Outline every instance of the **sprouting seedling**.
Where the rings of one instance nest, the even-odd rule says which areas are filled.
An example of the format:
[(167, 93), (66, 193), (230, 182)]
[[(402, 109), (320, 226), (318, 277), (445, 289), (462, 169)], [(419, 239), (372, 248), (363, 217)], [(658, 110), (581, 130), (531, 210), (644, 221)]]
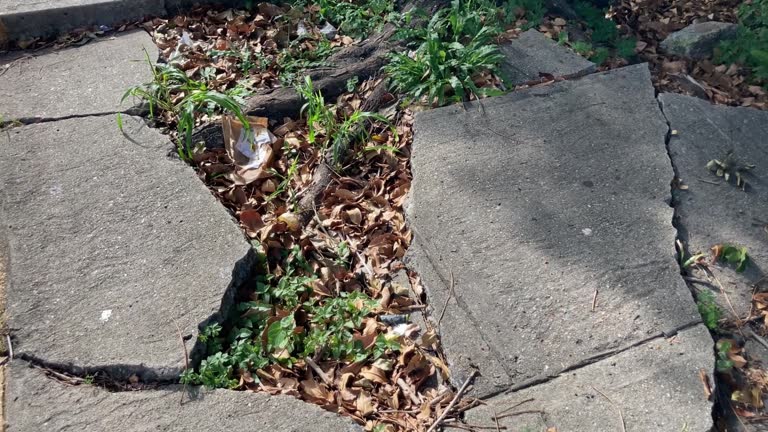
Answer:
[(744, 175), (755, 167), (755, 165), (745, 163), (737, 159), (734, 154), (733, 150), (729, 150), (722, 159), (711, 159), (706, 165), (707, 169), (714, 173), (716, 176), (721, 177), (728, 183), (733, 176), (735, 178), (736, 186), (741, 188), (745, 192), (748, 184), (748, 182), (744, 179)]

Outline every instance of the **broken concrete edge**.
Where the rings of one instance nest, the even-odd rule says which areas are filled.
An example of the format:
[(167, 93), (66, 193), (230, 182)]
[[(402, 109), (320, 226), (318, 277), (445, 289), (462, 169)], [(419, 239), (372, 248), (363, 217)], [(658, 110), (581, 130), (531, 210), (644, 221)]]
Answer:
[(9, 127), (14, 127), (44, 123), (80, 118), (108, 116), (112, 115), (116, 116), (121, 115), (139, 117), (145, 120), (149, 112), (148, 105), (142, 102), (139, 102), (133, 106), (123, 110), (102, 112), (85, 114), (78, 114), (59, 117), (25, 117), (6, 119), (0, 117), (0, 130)]
[(234, 6), (239, 2), (232, 0), (111, 0), (98, 2), (87, 2), (87, 4), (72, 4), (67, 6), (7, 13), (0, 13), (0, 45), (27, 39), (53, 37), (80, 28), (94, 26), (104, 26), (114, 28), (127, 23), (149, 17), (163, 17), (180, 13), (191, 8), (196, 4), (204, 4)]
[(265, 392), (234, 391), (222, 389), (210, 389), (200, 386), (184, 386), (176, 384), (158, 385), (121, 392), (111, 391), (79, 380), (71, 381), (50, 371), (42, 370), (17, 359), (10, 362), (6, 368), (5, 430), (21, 432), (35, 432), (43, 430), (137, 430), (126, 426), (126, 420), (131, 419), (133, 424), (145, 430), (212, 430), (307, 431), (326, 430), (352, 432), (362, 432), (362, 427), (352, 419), (289, 395), (272, 395)]
[[(32, 366), (50, 370), (70, 376), (82, 378), (90, 376), (99, 376), (106, 385), (102, 386), (114, 390), (120, 390), (120, 383), (128, 381), (132, 376), (138, 377), (142, 384), (171, 384), (179, 382), (179, 377), (186, 367), (159, 368), (144, 365), (116, 364), (82, 367), (75, 364), (64, 364), (46, 361), (26, 353), (21, 353), (15, 358), (25, 361)], [(255, 251), (251, 248), (246, 256), (236, 263), (232, 272), (232, 280), (223, 297), (219, 310), (197, 326), (199, 334), (211, 323), (225, 324), (232, 317), (235, 307), (235, 299), (238, 292), (252, 277), (252, 271), (257, 260)], [(190, 369), (197, 369), (202, 361), (207, 355), (206, 344), (200, 341), (194, 334), (195, 342), (192, 349), (187, 353)], [(183, 336), (179, 333), (179, 345), (183, 344)]]
[[(198, 337), (206, 327), (214, 323), (222, 324), (226, 330), (227, 324), (236, 314), (236, 299), (243, 288), (253, 279), (258, 258), (257, 253), (251, 246), (245, 255), (233, 264), (230, 281), (223, 294), (218, 310), (197, 325), (197, 334), (190, 335), (195, 339), (193, 345), (184, 356), (189, 363), (181, 367), (160, 367), (141, 364), (104, 364), (85, 367), (72, 363), (50, 362), (24, 352), (17, 353), (16, 358), (27, 362), (35, 366), (47, 369), (70, 376), (83, 378), (96, 375), (103, 377), (106, 382), (114, 384), (127, 381), (133, 376), (137, 377), (145, 384), (165, 384), (178, 383), (180, 375), (186, 368), (197, 369), (208, 354), (206, 344), (200, 341)], [(9, 244), (5, 226), (0, 224), (0, 261), (9, 258)], [(193, 168), (179, 158), (174, 144), (168, 140), (166, 157), (174, 163), (184, 164), (187, 169)], [(29, 124), (52, 122), (74, 118), (101, 117), (114, 115), (119, 113), (69, 116), (61, 119), (47, 119)], [(179, 332), (179, 350), (187, 350), (184, 336)], [(146, 119), (125, 113), (129, 116), (146, 124)], [(237, 221), (230, 213), (230, 221), (239, 228)], [(10, 331), (8, 336), (12, 344), (16, 338)], [(0, 206), (0, 220), (4, 220), (3, 206)], [(4, 268), (9, 275), (12, 270), (9, 265)], [(244, 242), (248, 243), (249, 239), (241, 232)], [(24, 127), (28, 125), (22, 124), (16, 127)], [(208, 188), (202, 185), (212, 195)], [(4, 192), (0, 188), (0, 195)], [(163, 157), (161, 152), (158, 157)]]
[(566, 366), (552, 373), (547, 374), (543, 374), (539, 376), (514, 385), (502, 392), (482, 398), (485, 399), (501, 394), (511, 394), (516, 392), (552, 381), (563, 375), (589, 366), (612, 357), (642, 346), (664, 339), (668, 339), (673, 337), (679, 333), (689, 330), (702, 324), (702, 320), (697, 320), (691, 322), (676, 329), (674, 331), (652, 335), (647, 338), (628, 345), (600, 353), (571, 365)]
[[(702, 319), (699, 317), (694, 320), (649, 336), (645, 339), (613, 348), (578, 362), (532, 378), (514, 385), (512, 376), (500, 362), (491, 373), (508, 376), (508, 384), (504, 386), (495, 385), (491, 382), (486, 383), (482, 375), (475, 380), (475, 392), (483, 399), (503, 393), (530, 387), (547, 382), (569, 371), (581, 368), (660, 338), (667, 338), (702, 323)], [(424, 261), (418, 256), (431, 248), (425, 244), (414, 224), (409, 221), (409, 208), (412, 203), (412, 191), (410, 191), (405, 204), (406, 221), (414, 232), (414, 239), (404, 260), (408, 268), (417, 269), (416, 261)], [(465, 381), (473, 367), (472, 362), (458, 361), (444, 345), (446, 361), (451, 372), (450, 384), (458, 387)], [(424, 316), (438, 332), (441, 340), (451, 336), (451, 332), (440, 331), (440, 326), (444, 327), (447, 323), (438, 323), (443, 308), (449, 308), (452, 303), (450, 293), (447, 302), (430, 302)], [(659, 106), (659, 115), (666, 124), (665, 145), (668, 160), (674, 174), (670, 180), (669, 204), (672, 212), (669, 222), (675, 233), (679, 232), (675, 217), (671, 191), (677, 174), (669, 154), (669, 140), (671, 133), (669, 122)], [(426, 268), (438, 275), (438, 279), (448, 288), (449, 275), (441, 274), (427, 254), (427, 262), (420, 265), (423, 272)], [(531, 97), (542, 96), (535, 88), (528, 92), (516, 92), (509, 96), (518, 101)], [(479, 347), (474, 351), (478, 356), (482, 356), (481, 352), (491, 348), (487, 341), (475, 341), (471, 343)], [(416, 113), (417, 117), (427, 117), (439, 115), (433, 110)], [(430, 293), (435, 289), (424, 283), (424, 289), (430, 299), (435, 296)], [(670, 254), (670, 258), (679, 266), (674, 254)], [(467, 326), (475, 325), (470, 321), (466, 321)], [(471, 104), (463, 109), (471, 109)], [(671, 244), (670, 248), (675, 248), (675, 244)], [(414, 134), (419, 133), (415, 129)]]

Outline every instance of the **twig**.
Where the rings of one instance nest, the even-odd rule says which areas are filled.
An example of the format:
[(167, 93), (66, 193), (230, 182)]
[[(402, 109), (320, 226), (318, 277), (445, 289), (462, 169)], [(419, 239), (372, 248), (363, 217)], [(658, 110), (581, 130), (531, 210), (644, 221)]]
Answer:
[(419, 405), (421, 404), (421, 400), (418, 397), (418, 396), (413, 393), (408, 386), (408, 385), (402, 378), (398, 378), (396, 382), (402, 390), (405, 395), (409, 397), (414, 404)]
[(507, 428), (505, 427), (484, 426), (464, 424), (460, 423), (447, 423), (442, 426), (449, 428), (455, 428), (469, 431), (480, 430), (490, 430), (494, 429), (498, 432), (502, 430), (507, 430)]
[(9, 353), (9, 357), (12, 361), (14, 359), (14, 355), (13, 351), (12, 342), (9, 334), (7, 334), (5, 335)]
[(315, 362), (312, 358), (306, 356), (305, 361), (317, 374), (326, 385), (331, 386), (333, 385), (333, 381), (328, 376)]
[[(173, 324), (175, 324), (184, 355), (185, 363), (185, 370), (189, 370), (189, 357), (186, 345), (184, 341), (182, 333), (177, 321), (175, 319)], [(180, 397), (179, 404), (182, 405), (183, 403), (184, 394), (186, 393), (186, 381), (183, 385), (182, 390)]]
[(605, 394), (593, 386), (591, 386), (594, 391), (595, 391), (605, 398), (613, 407), (617, 409), (621, 423), (621, 428), (622, 432), (626, 432), (626, 427), (623, 415), (621, 408), (617, 405)]
[(450, 271), (450, 286), (448, 296), (445, 301), (437, 322), (437, 326), (439, 327), (442, 319), (446, 311), (449, 302), (451, 298), (455, 296), (454, 285), (454, 276), (452, 271)]
[(456, 404), (463, 394), (467, 389), (469, 385), (473, 380), (477, 373), (474, 369), (471, 374), (464, 383), (460, 389), (456, 394), (452, 400), (443, 412), (438, 418), (430, 427), (426, 432), (433, 432), (444, 420)]
[(485, 406), (486, 406), (492, 411), (495, 424), (497, 432), (500, 432), (502, 428), (501, 427), (499, 423), (499, 418), (494, 406), (478, 399), (476, 399), (479, 403)]
[(546, 414), (546, 412), (542, 410), (534, 409), (530, 410), (526, 410), (510, 413), (505, 414), (501, 416), (499, 416), (499, 418), (503, 418), (512, 417), (525, 414)]
[(758, 342), (766, 348), (768, 348), (768, 341), (767, 341), (762, 337), (755, 333), (752, 329), (747, 326), (746, 327), (747, 333), (752, 337)]
[(533, 398), (528, 398), (530, 399), (526, 399), (516, 404), (501, 411), (501, 414), (504, 414), (526, 403), (535, 401), (535, 399)]
[(741, 327), (744, 325), (740, 317), (735, 310), (723, 286), (715, 274), (710, 270), (706, 267), (700, 266), (704, 271), (708, 278), (712, 279), (714, 281), (724, 297), (732, 313), (737, 321), (737, 327), (741, 333)]
[(597, 302), (598, 288), (595, 288), (592, 301), (591, 310), (593, 312), (595, 311)]
[(699, 178), (697, 178), (695, 179), (701, 182), (719, 186), (721, 183), (719, 182), (706, 180)]

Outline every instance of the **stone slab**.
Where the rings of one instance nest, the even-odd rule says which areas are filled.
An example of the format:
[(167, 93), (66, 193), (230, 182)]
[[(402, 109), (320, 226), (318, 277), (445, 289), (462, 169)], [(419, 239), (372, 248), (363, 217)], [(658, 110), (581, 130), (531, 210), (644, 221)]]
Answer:
[(266, 394), (220, 390), (206, 390), (199, 388), (188, 388), (181, 405), (182, 387), (177, 385), (145, 390), (113, 393), (94, 386), (70, 386), (46, 377), (42, 370), (29, 368), (26, 364), (15, 361), (11, 365), (7, 383), (6, 432), (105, 431), (143, 432), (148, 431), (200, 431), (309, 432), (320, 431), (361, 432), (362, 428), (347, 419), (289, 396), (270, 396)]
[[(768, 112), (748, 108), (717, 106), (701, 99), (675, 94), (663, 93), (659, 97), (663, 111), (676, 133), (670, 137), (669, 150), (678, 175), (689, 189), (674, 191), (676, 214), (682, 239), (690, 253), (702, 252), (709, 254), (711, 246), (724, 243), (745, 246), (751, 261), (743, 273), (736, 273), (734, 267), (722, 264), (710, 267), (726, 289), (730, 300), (739, 315), (743, 317), (749, 315), (753, 286), (768, 272), (768, 146)], [(736, 157), (756, 166), (746, 178), (749, 183), (746, 193), (732, 184), (727, 184), (709, 171), (706, 166), (711, 159), (722, 159), (728, 150), (733, 150)], [(732, 318), (730, 308), (717, 287), (697, 284), (697, 289), (710, 289), (718, 298), (725, 316)], [(703, 272), (693, 269), (693, 276), (699, 279), (708, 280)], [(768, 291), (768, 281), (759, 288)]]
[(37, 1), (15, 0), (0, 0), (0, 45), (4, 42), (30, 39), (37, 37), (52, 37), (79, 28), (104, 25), (112, 27), (128, 22), (140, 20), (145, 17), (165, 15), (164, 1), (152, 0), (47, 0)]
[(61, 118), (66, 116), (95, 114), (113, 112), (130, 108), (132, 100), (121, 105), (120, 100), (129, 87), (150, 81), (152, 75), (149, 66), (146, 62), (144, 50), (148, 51), (152, 61), (156, 58), (157, 49), (149, 35), (142, 30), (118, 34), (115, 38), (104, 39), (79, 47), (74, 47), (30, 57), (17, 55), (0, 58), (0, 66), (10, 64), (9, 68), (0, 76), (0, 115), (5, 120), (32, 118)]
[(48, 122), (11, 129), (0, 135), (0, 211), (10, 247), (7, 311), (16, 356), (31, 359), (78, 373), (104, 369), (115, 377), (126, 377), (134, 373), (147, 380), (176, 378), (185, 364), (177, 330), (177, 323), (193, 356), (201, 353), (194, 347), (198, 326), (230, 309), (234, 287), (247, 277), (252, 259), (249, 245), (227, 211), (215, 199), (186, 164), (165, 157), (170, 145), (165, 137), (136, 118), (123, 115), (125, 136), (118, 131), (114, 115)]
[(501, 51), (505, 57), (501, 67), (504, 78), (514, 85), (520, 84), (541, 78), (542, 73), (549, 74), (559, 77), (575, 77), (594, 72), (596, 68), (595, 64), (580, 56), (571, 50), (558, 44), (533, 28), (521, 34), (518, 38), (500, 46)]
[(687, 57), (697, 60), (702, 60), (711, 57), (716, 46), (722, 41), (735, 38), (737, 36), (739, 26), (732, 23), (711, 21), (691, 24), (683, 29), (673, 33), (668, 36), (662, 41), (660, 45), (662, 49), (671, 54)]
[[(586, 360), (701, 320), (688, 289), (680, 276), (675, 256), (675, 234), (669, 202), (673, 171), (665, 149), (667, 125), (655, 98), (647, 65), (641, 64), (538, 88), (533, 88), (462, 107), (457, 105), (416, 114), (412, 158), (414, 177), (407, 217), (415, 235), (407, 260), (421, 275), (432, 305), (444, 305), (449, 294), (452, 273), (455, 291), (440, 326), (441, 339), (456, 380), (461, 381), (475, 365), (484, 376), (476, 382), (477, 394), (483, 396), (514, 384), (552, 374)], [(590, 311), (595, 291), (599, 290), (595, 312)]]
[[(702, 324), (690, 329), (682, 331), (670, 339), (659, 338), (582, 368), (566, 372), (549, 382), (505, 395), (494, 397), (486, 401), (490, 406), (481, 406), (468, 412), (465, 417), (468, 424), (495, 427), (494, 410), (500, 417), (498, 426), (505, 427), (507, 432), (544, 431), (551, 427), (559, 431), (578, 432), (613, 431), (674, 431), (707, 432), (713, 430), (712, 403), (707, 400), (698, 370), (712, 371), (714, 358), (711, 350), (702, 350), (700, 346), (711, 346), (711, 336)], [(541, 411), (503, 417), (505, 409), (507, 414), (537, 410)], [(618, 408), (622, 413), (627, 429), (622, 428)], [(611, 398), (610, 403), (599, 391)]]

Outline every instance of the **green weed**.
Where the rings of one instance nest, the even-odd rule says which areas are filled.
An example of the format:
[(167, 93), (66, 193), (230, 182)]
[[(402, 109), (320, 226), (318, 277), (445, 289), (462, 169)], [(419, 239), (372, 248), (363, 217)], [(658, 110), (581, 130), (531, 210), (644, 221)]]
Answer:
[(499, 65), (503, 57), (494, 41), (501, 28), (495, 25), (486, 25), (486, 18), (497, 16), (495, 10), (477, 6), (473, 0), (452, 0), (451, 7), (439, 10), (429, 22), (425, 29), (411, 34), (417, 47), (412, 55), (404, 53), (393, 53), (385, 70), (392, 80), (394, 89), (410, 96), (416, 100), (425, 100), (429, 104), (443, 105), (449, 102), (468, 100), (470, 95), (481, 96), (495, 93), (495, 91), (477, 87), (472, 79), (482, 72), (498, 73)]
[(746, 247), (742, 247), (726, 244), (715, 246), (717, 250), (717, 254), (720, 260), (736, 266), (736, 272), (744, 272), (749, 261), (749, 258)]
[(699, 291), (696, 296), (696, 301), (698, 310), (706, 327), (713, 331), (718, 329), (718, 323), (722, 315), (720, 308), (716, 305), (714, 294), (709, 291)]
[(751, 69), (754, 79), (768, 89), (768, 0), (754, 0), (750, 2), (743, 2), (738, 9), (740, 24), (738, 36), (733, 40), (722, 42), (716, 52), (715, 59), (721, 63), (737, 63), (745, 65)]
[(730, 340), (719, 340), (716, 344), (717, 357), (716, 358), (716, 368), (718, 372), (727, 372), (733, 369), (734, 365), (733, 361), (729, 359), (728, 354), (731, 351), (732, 347)]
[(571, 44), (572, 49), (581, 55), (585, 56), (598, 65), (602, 64), (613, 56), (629, 59), (635, 56), (636, 39), (629, 37), (622, 37), (614, 21), (606, 16), (606, 11), (597, 7), (586, 1), (581, 0), (574, 3), (574, 9), (582, 19), (589, 32), (591, 43), (575, 42)]
[(277, 64), (280, 69), (279, 79), (283, 85), (288, 86), (296, 85), (300, 73), (305, 70), (325, 66), (328, 64), (324, 61), (333, 53), (334, 48), (331, 45), (330, 41), (323, 39), (316, 42), (315, 49), (303, 49), (300, 40), (293, 41), (289, 47), (281, 52), (277, 59)]
[[(178, 143), (177, 147), (180, 157), (185, 160), (190, 160), (193, 156), (193, 149), (192, 136), (197, 115), (201, 113), (213, 114), (217, 112), (228, 112), (234, 115), (244, 124), (244, 128), (248, 130), (249, 126), (244, 114), (238, 102), (231, 96), (214, 91), (208, 89), (205, 83), (190, 79), (184, 72), (170, 65), (164, 64), (152, 64), (148, 54), (145, 49), (146, 60), (152, 72), (153, 78), (150, 82), (129, 88), (124, 94), (121, 101), (125, 101), (129, 97), (135, 97), (148, 103), (150, 117), (155, 118), (162, 114), (166, 114), (165, 120), (171, 122), (176, 121)], [(117, 125), (121, 127), (122, 120)]]
[[(199, 339), (206, 344), (209, 354), (197, 370), (188, 369), (181, 375), (181, 382), (191, 384), (200, 384), (214, 388), (233, 388), (239, 385), (238, 376), (249, 371), (252, 378), (258, 380), (258, 374), (252, 373), (273, 363), (289, 367), (309, 356), (321, 354), (321, 358), (354, 361), (378, 358), (390, 350), (399, 350), (399, 344), (380, 335), (371, 347), (365, 347), (354, 335), (362, 330), (363, 320), (373, 312), (378, 303), (363, 292), (340, 293), (337, 297), (325, 298), (311, 297), (311, 284), (316, 279), (297, 245), (288, 254), (282, 262), (283, 273), (279, 276), (270, 275), (259, 280), (250, 301), (240, 303), (237, 307), (239, 313), (226, 335), (222, 335), (222, 326), (218, 324), (209, 325), (200, 334)], [(302, 319), (300, 326), (296, 319)]]
[(305, 115), (308, 128), (307, 142), (318, 145), (324, 148), (331, 146), (334, 165), (340, 165), (353, 142), (365, 142), (371, 137), (367, 126), (369, 122), (377, 121), (389, 126), (394, 133), (394, 128), (386, 118), (376, 113), (355, 110), (352, 114), (341, 119), (337, 118), (337, 112), (326, 104), (322, 94), (319, 90), (315, 90), (311, 78), (307, 76), (303, 84), (297, 87), (297, 91), (306, 101), (300, 112)]
[(319, 8), (319, 17), (323, 20), (331, 23), (343, 34), (356, 39), (365, 38), (371, 33), (380, 29), (394, 11), (394, 1), (388, 0), (359, 0), (355, 1), (335, 0), (320, 0), (316, 2), (311, 2), (304, 0), (299, 0), (295, 4), (299, 6), (305, 6), (311, 3), (315, 3)]

